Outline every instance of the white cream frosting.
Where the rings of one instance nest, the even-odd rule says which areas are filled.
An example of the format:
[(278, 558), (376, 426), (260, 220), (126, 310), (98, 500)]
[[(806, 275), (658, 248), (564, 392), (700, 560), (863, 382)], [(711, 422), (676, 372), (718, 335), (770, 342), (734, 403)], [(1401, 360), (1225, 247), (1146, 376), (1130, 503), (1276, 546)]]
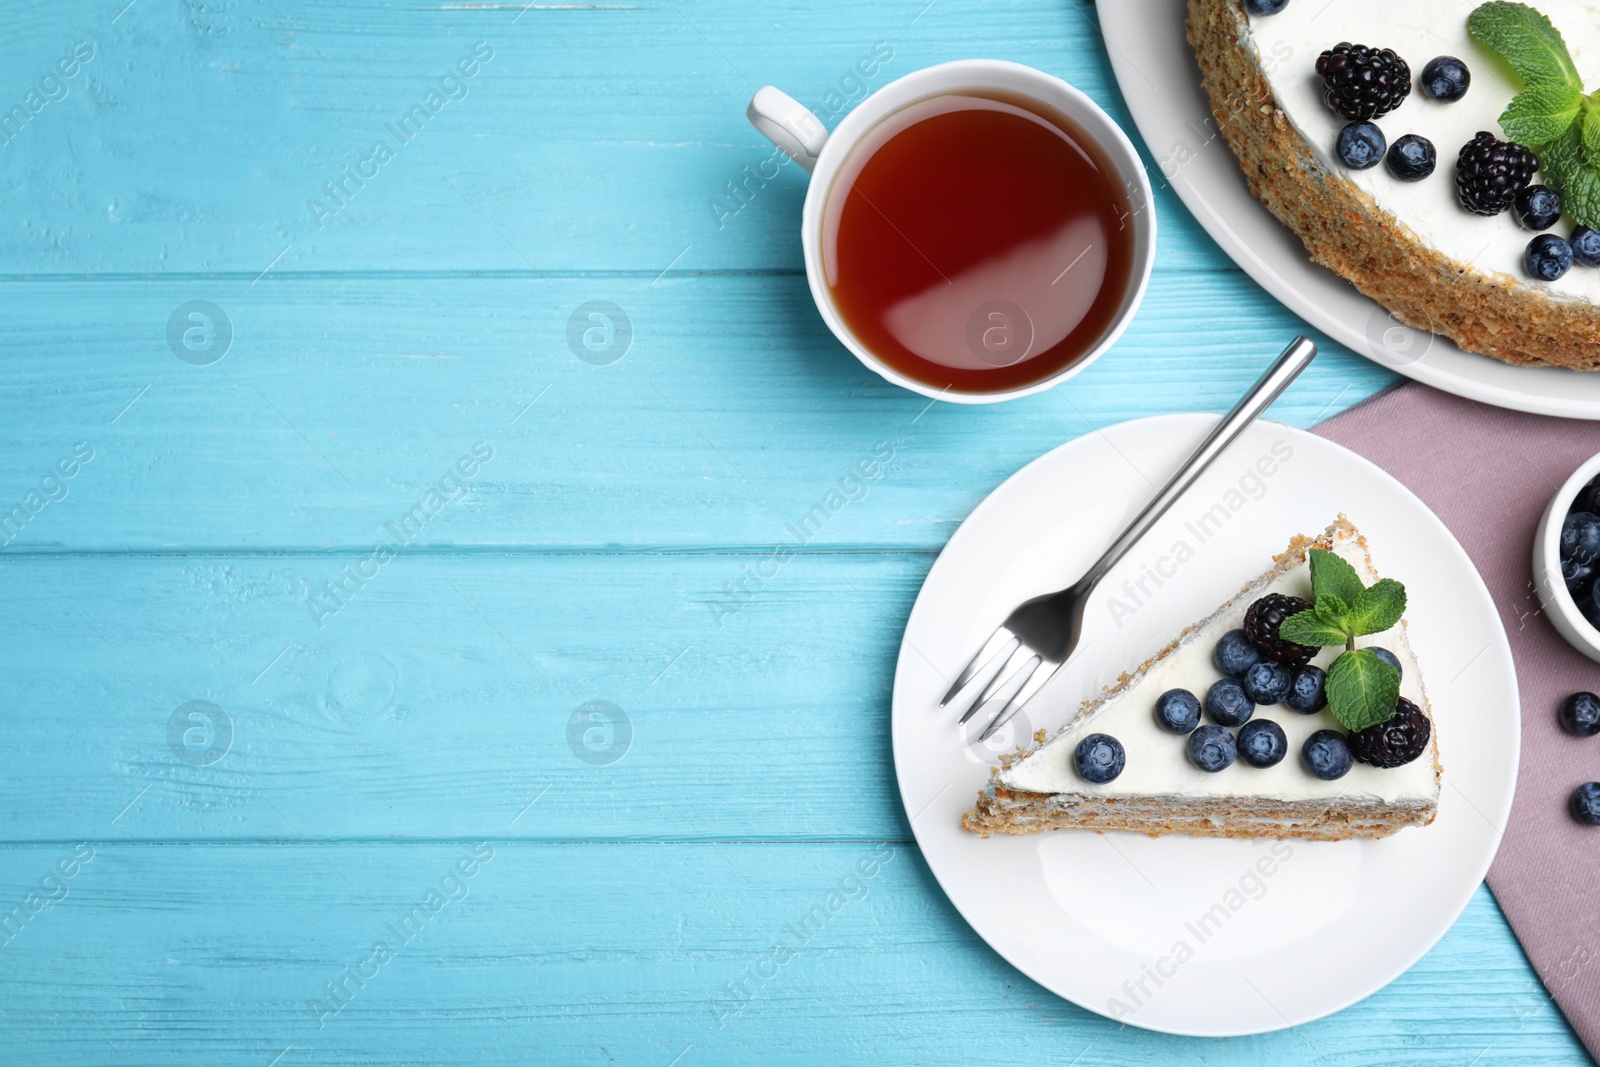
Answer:
[[(1341, 728), (1326, 710), (1304, 715), (1283, 705), (1258, 707), (1251, 719), (1268, 718), (1282, 726), (1289, 745), (1285, 759), (1271, 768), (1256, 768), (1239, 759), (1219, 773), (1203, 772), (1186, 759), (1186, 738), (1158, 727), (1153, 710), (1158, 695), (1173, 688), (1188, 689), (1203, 703), (1207, 689), (1223, 676), (1211, 657), (1220, 635), (1241, 626), (1251, 596), (1183, 638), (1179, 647), (1090, 714), (1080, 718), (1032, 754), (1001, 773), (998, 782), (1013, 789), (1042, 793), (1069, 793), (1092, 797), (1235, 797), (1291, 801), (1344, 798), (1357, 803), (1430, 801), (1437, 796), (1433, 749), (1399, 768), (1376, 768), (1357, 762), (1346, 776), (1334, 781), (1318, 780), (1304, 769), (1299, 754), (1305, 739), (1316, 730)], [(1124, 771), (1110, 783), (1091, 784), (1077, 774), (1072, 757), (1078, 741), (1089, 733), (1108, 733), (1123, 745), (1126, 756)], [(1389, 648), (1402, 663), (1401, 695), (1424, 708), (1421, 674), (1401, 624), (1384, 633), (1358, 639), (1359, 645)], [(1309, 565), (1303, 563), (1255, 593), (1280, 592), (1307, 598), (1311, 595)], [(1356, 567), (1366, 585), (1378, 581), (1363, 551), (1353, 540), (1345, 540), (1334, 549)], [(1342, 648), (1325, 648), (1311, 662), (1326, 669)]]
[[(1332, 173), (1348, 179), (1435, 249), (1486, 274), (1501, 276), (1543, 291), (1600, 303), (1600, 269), (1576, 265), (1555, 283), (1529, 280), (1522, 267), (1523, 252), (1533, 234), (1521, 228), (1510, 210), (1492, 218), (1475, 215), (1460, 207), (1454, 187), (1455, 163), (1459, 149), (1483, 129), (1504, 140), (1497, 118), (1523, 85), (1510, 67), (1467, 35), (1466, 18), (1482, 0), (1429, 0), (1425, 3), (1386, 0), (1292, 0), (1279, 15), (1249, 17), (1261, 65), (1285, 115)], [(1321, 52), (1345, 41), (1393, 50), (1410, 64), (1413, 90), (1399, 108), (1376, 121), (1390, 144), (1409, 132), (1428, 138), (1436, 147), (1439, 162), (1433, 174), (1419, 182), (1401, 182), (1382, 164), (1366, 170), (1351, 170), (1336, 159), (1335, 137), (1346, 121), (1326, 108), (1314, 63)], [(1561, 31), (1587, 90), (1600, 89), (1600, 5), (1592, 0), (1535, 0), (1534, 5)], [(1468, 66), (1471, 84), (1463, 98), (1448, 104), (1427, 99), (1417, 86), (1424, 65), (1440, 55), (1454, 55)], [(1548, 231), (1566, 238), (1575, 224), (1569, 215)]]

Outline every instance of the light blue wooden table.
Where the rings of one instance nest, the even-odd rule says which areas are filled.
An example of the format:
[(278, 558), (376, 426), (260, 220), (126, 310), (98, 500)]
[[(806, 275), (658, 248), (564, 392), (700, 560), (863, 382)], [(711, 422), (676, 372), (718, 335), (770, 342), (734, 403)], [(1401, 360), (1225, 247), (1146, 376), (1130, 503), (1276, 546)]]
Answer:
[[(742, 117), (751, 90), (771, 81), (828, 114), (912, 68), (972, 54), (1018, 60), (1067, 77), (1128, 123), (1089, 7), (1076, 0), (903, 0), (871, 5), (664, 0), (592, 4), (295, 0), (101, 0), (12, 6), (0, 47), (0, 279), (6, 299), (0, 425), (1, 648), (0, 1060), (7, 1064), (602, 1064), (824, 1063), (1569, 1064), (1586, 1062), (1486, 891), (1413, 971), (1357, 1007), (1294, 1032), (1200, 1042), (1124, 1029), (1041, 990), (987, 949), (941, 896), (907, 830), (888, 752), (888, 702), (901, 626), (932, 559), (961, 519), (1003, 477), (1058, 442), (1130, 416), (1227, 406), (1300, 324), (1227, 261), (1169, 193), (1160, 196), (1161, 254), (1143, 311), (1116, 350), (1063, 390), (985, 410), (935, 404), (880, 382), (830, 338), (808, 301), (796, 235), (802, 176), (748, 179), (772, 154)], [(1303, 427), (1390, 384), (1389, 375), (1325, 340), (1325, 355), (1273, 411)], [(882, 441), (895, 456), (775, 577), (747, 577), (796, 521)], [(877, 872), (780, 968), (767, 955), (792, 923), (874, 853)], [(620, 307), (628, 328), (569, 343), (569, 318), (592, 300)], [(875, 49), (893, 55), (870, 80), (852, 72)]]

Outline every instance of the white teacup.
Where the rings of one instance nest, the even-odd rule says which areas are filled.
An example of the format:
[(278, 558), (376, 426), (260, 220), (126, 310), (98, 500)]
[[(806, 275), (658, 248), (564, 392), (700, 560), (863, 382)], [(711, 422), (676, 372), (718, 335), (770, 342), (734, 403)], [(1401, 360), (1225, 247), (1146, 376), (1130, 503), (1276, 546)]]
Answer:
[[(998, 60), (961, 60), (928, 67), (903, 76), (872, 93), (845, 116), (831, 136), (813, 112), (772, 85), (757, 90), (746, 111), (754, 127), (813, 175), (802, 213), (802, 242), (809, 286), (822, 317), (837, 338), (865, 364), (887, 380), (925, 396), (961, 403), (993, 403), (1044, 391), (1078, 374), (1115, 343), (1141, 303), (1154, 261), (1156, 229), (1151, 186), (1133, 144), (1111, 118), (1085, 94), (1058, 78), (1022, 64)], [(1033, 104), (1045, 114), (1060, 113), (1094, 141), (1114, 168), (1130, 205), (1124, 221), (1132, 227), (1133, 264), (1127, 289), (1111, 324), (1090, 350), (1050, 377), (1009, 390), (981, 392), (942, 390), (906, 376), (876, 357), (851, 331), (836, 307), (825, 278), (822, 261), (823, 220), (840, 171), (854, 147), (885, 119), (913, 104), (939, 95), (989, 92)]]

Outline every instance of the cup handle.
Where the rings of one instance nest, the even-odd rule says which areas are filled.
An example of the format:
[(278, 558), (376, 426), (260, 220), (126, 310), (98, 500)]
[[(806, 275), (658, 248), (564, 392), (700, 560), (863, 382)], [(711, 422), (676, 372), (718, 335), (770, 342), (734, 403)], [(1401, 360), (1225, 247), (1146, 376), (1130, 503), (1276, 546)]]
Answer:
[(747, 108), (747, 117), (754, 127), (808, 172), (813, 171), (828, 134), (822, 123), (810, 110), (774, 86), (765, 86), (756, 91)]

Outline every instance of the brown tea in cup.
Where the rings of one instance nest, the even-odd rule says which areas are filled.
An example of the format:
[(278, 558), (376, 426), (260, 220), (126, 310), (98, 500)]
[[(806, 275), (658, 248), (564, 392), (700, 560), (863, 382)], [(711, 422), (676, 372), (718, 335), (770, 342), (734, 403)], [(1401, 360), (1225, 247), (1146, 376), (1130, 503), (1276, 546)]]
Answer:
[(1091, 351), (1117, 323), (1134, 280), (1136, 258), (1131, 206), (1117, 171), (1098, 144), (1067, 117), (1000, 93), (947, 93), (916, 102), (890, 115), (863, 137), (841, 168), (823, 214), (822, 261), (828, 290), (838, 313), (855, 338), (884, 364), (928, 386), (966, 393), (1001, 392), (1049, 379)]

